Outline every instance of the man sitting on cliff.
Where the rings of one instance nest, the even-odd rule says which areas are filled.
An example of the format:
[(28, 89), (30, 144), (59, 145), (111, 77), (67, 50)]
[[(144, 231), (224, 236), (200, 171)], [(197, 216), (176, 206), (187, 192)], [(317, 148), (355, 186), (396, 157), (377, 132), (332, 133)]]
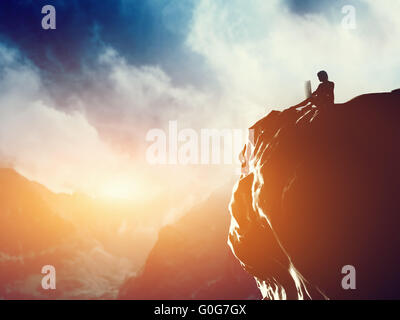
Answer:
[(310, 106), (314, 105), (318, 108), (323, 107), (330, 106), (334, 104), (334, 82), (328, 80), (328, 75), (326, 71), (320, 71), (317, 75), (321, 83), (319, 85), (316, 91), (313, 92), (310, 98), (308, 98), (299, 104), (292, 107), (293, 109), (306, 106)]

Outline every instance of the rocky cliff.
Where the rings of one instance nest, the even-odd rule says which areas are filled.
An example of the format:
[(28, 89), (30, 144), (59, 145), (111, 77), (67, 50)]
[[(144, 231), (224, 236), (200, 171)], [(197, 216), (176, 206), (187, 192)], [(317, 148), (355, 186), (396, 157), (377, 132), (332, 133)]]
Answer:
[[(289, 109), (282, 112), (274, 111), (251, 128), (253, 139), (247, 146), (248, 156), (244, 157), (244, 167), (248, 168), (235, 186), (230, 206), (232, 216), (228, 243), (244, 268), (254, 277), (265, 299), (367, 299), (400, 298), (400, 258), (399, 254), (400, 236), (399, 228), (400, 202), (398, 198), (400, 187), (400, 93), (395, 92), (362, 95), (344, 104), (338, 104), (325, 109)], [(346, 265), (354, 266), (356, 273), (356, 289), (344, 290), (342, 286), (342, 268)]]

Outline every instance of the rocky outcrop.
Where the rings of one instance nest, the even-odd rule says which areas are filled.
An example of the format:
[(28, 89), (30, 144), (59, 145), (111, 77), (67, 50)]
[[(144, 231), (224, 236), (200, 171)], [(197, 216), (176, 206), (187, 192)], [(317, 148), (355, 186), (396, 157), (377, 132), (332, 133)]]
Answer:
[[(289, 109), (282, 112), (274, 111), (252, 127), (253, 139), (247, 146), (249, 153), (243, 165), (248, 169), (235, 186), (230, 206), (232, 216), (228, 242), (242, 265), (256, 280), (265, 299), (367, 299), (400, 298), (400, 258), (399, 254), (400, 236), (399, 228), (400, 216), (400, 202), (397, 194), (400, 189), (400, 94), (394, 92), (362, 95), (348, 102), (323, 109), (308, 108), (303, 110)], [(356, 289), (344, 290), (342, 286), (342, 267), (351, 264), (356, 270)]]
[(226, 188), (213, 194), (210, 198), (191, 210), (175, 223), (164, 227), (159, 233), (158, 240), (151, 251), (143, 268), (137, 276), (128, 279), (120, 291), (119, 299), (164, 299), (168, 300), (179, 299), (257, 299), (261, 297), (254, 281), (237, 263), (225, 241), (229, 225), (229, 219), (226, 208), (229, 201), (229, 192)]

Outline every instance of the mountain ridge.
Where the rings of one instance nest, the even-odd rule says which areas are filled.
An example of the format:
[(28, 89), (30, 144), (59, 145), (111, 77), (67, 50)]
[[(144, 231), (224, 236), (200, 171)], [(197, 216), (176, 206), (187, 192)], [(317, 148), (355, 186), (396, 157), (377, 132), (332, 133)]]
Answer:
[(238, 266), (225, 241), (225, 235), (229, 226), (229, 216), (226, 207), (229, 200), (229, 192), (227, 188), (222, 188), (214, 193), (206, 200), (189, 211), (176, 222), (161, 229), (156, 243), (150, 253), (142, 270), (134, 277), (127, 279), (118, 296), (122, 299), (164, 299), (168, 300), (181, 299), (255, 299), (260, 297), (255, 282)]

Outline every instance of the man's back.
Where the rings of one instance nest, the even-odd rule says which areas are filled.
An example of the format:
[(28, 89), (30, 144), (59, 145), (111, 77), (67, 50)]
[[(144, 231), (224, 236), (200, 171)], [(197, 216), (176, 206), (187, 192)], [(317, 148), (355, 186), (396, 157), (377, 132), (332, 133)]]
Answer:
[(314, 94), (314, 102), (317, 106), (322, 105), (330, 105), (334, 103), (334, 89), (335, 85), (334, 82), (330, 81), (324, 81), (326, 82), (321, 82)]

